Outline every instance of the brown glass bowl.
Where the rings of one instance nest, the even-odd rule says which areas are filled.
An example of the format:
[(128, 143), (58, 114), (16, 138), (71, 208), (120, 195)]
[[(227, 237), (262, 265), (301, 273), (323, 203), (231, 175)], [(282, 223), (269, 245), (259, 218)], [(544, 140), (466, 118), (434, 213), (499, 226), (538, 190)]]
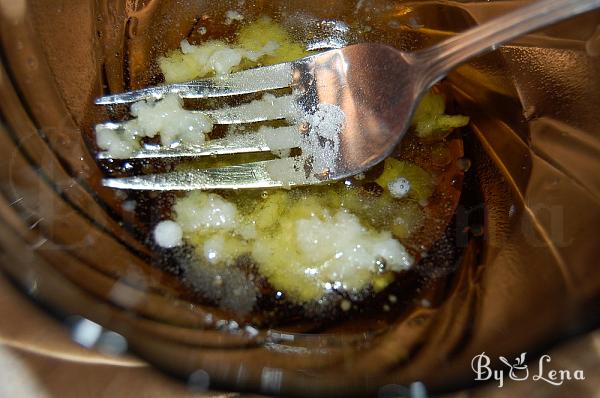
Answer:
[[(102, 187), (90, 125), (101, 120), (106, 111), (93, 105), (94, 97), (158, 82), (154, 60), (200, 26), (222, 19), (227, 10), (241, 7), (237, 2), (155, 1), (69, 2), (12, 0), (0, 3), (1, 60), (0, 73), (0, 215), (1, 268), (35, 299), (64, 318), (98, 324), (119, 334), (133, 352), (172, 374), (228, 389), (295, 395), (371, 395), (377, 391), (403, 394), (411, 383), (421, 381), (431, 391), (445, 391), (472, 385), (471, 359), (482, 350), (493, 356), (533, 352), (597, 324), (600, 280), (597, 270), (600, 182), (597, 176), (600, 115), (600, 63), (589, 41), (600, 15), (591, 13), (538, 34), (534, 34), (457, 69), (444, 84), (456, 101), (456, 109), (472, 118), (471, 129), (456, 133), (469, 161), (456, 166), (467, 173), (451, 183), (463, 194), (446, 236), (451, 238), (453, 256), (439, 248), (434, 268), (425, 260), (401, 286), (409, 291), (398, 311), (371, 310), (330, 323), (305, 322), (256, 328), (244, 324), (231, 313), (196, 301), (175, 274), (163, 271), (143, 235), (144, 226), (120, 207), (120, 194)], [(287, 2), (245, 1), (243, 11), (247, 18), (268, 14), (288, 25), (297, 37), (306, 41), (325, 35), (347, 41), (385, 42), (405, 50), (421, 48), (493, 16), (512, 5), (506, 2), (462, 3), (325, 0)], [(327, 20), (363, 27), (359, 34), (350, 34)]]

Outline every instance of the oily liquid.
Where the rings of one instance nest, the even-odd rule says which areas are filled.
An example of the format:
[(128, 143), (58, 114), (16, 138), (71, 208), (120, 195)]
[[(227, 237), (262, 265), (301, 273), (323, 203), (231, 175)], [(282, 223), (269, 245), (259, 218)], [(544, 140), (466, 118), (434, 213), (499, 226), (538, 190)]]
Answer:
[[(458, 163), (463, 154), (461, 132), (455, 132), (442, 143), (424, 145), (414, 138), (408, 137), (393, 156), (415, 162), (427, 170), (436, 170), (438, 181), (436, 193), (426, 208), (426, 221), (423, 228), (403, 243), (419, 261), (411, 270), (404, 272), (382, 291), (376, 293), (368, 291), (359, 298), (340, 294), (300, 306), (285, 299), (285, 292), (278, 292), (257, 274), (251, 260), (241, 259), (237, 265), (248, 275), (248, 283), (255, 283), (261, 294), (251, 313), (232, 313), (230, 317), (241, 321), (290, 329), (316, 332), (325, 328), (346, 332), (355, 331), (378, 330), (406, 315), (410, 309), (420, 306), (426, 307), (438, 305), (445, 295), (452, 277), (460, 263), (464, 247), (457, 246), (457, 229), (453, 215), (458, 203), (465, 177), (468, 185), (474, 184), (471, 171), (464, 175), (464, 164)], [(171, 216), (170, 210), (176, 199), (176, 193), (139, 192), (131, 191), (121, 199), (121, 206), (126, 203), (135, 203), (135, 210), (124, 217), (125, 227), (154, 249), (152, 261), (158, 266), (185, 279), (184, 264), (194, 256), (188, 248), (170, 251), (158, 250), (149, 239), (152, 229), (156, 223)], [(191, 44), (208, 40), (231, 40), (238, 28), (236, 24), (225, 25), (222, 20), (201, 15), (191, 27), (187, 36)], [(115, 161), (101, 163), (106, 174), (116, 176), (165, 172), (182, 166), (179, 162)], [(125, 51), (124, 58), (125, 71), (123, 80), (126, 89), (161, 83), (161, 78), (154, 63), (144, 68), (132, 64), (133, 60)], [(368, 172), (364, 180), (350, 180), (365, 196), (381, 194), (373, 181), (381, 172), (381, 166)], [(216, 192), (243, 207), (245, 201), (264, 192), (245, 192)], [(192, 301), (211, 304), (209, 296), (188, 286), (181, 294)], [(362, 34), (369, 36), (369, 29), (355, 25), (348, 35), (348, 40), (354, 40)], [(218, 107), (224, 104), (219, 101), (199, 101), (186, 105), (201, 107)], [(469, 189), (469, 195), (460, 199), (463, 203), (480, 201), (477, 190)], [(110, 115), (113, 119), (126, 118), (128, 110), (115, 108)], [(212, 138), (222, 136), (226, 130), (221, 126), (211, 133)], [(214, 160), (208, 159), (194, 166), (204, 167)], [(322, 187), (304, 188), (317, 194)], [(344, 189), (341, 181), (336, 189)], [(266, 155), (256, 155), (256, 161)], [(247, 101), (251, 96), (238, 100)]]

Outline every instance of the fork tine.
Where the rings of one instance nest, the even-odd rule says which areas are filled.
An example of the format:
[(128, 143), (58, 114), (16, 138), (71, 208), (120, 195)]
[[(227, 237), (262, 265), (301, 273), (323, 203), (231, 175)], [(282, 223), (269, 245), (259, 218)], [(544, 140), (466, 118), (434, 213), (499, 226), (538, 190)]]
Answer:
[[(301, 140), (298, 126), (287, 126), (289, 127), (271, 128), (265, 127), (256, 132), (252, 133), (241, 134), (233, 138), (229, 137), (211, 140), (202, 145), (170, 147), (149, 147), (141, 149), (128, 158), (133, 159), (170, 158), (212, 156), (228, 154), (268, 152), (276, 150), (295, 148), (300, 146)], [(100, 159), (111, 159), (110, 153), (104, 152), (100, 152), (97, 157)]]
[[(198, 111), (192, 111), (208, 116), (216, 124), (226, 125), (233, 124), (242, 124), (290, 118), (294, 118), (293, 111), (295, 109), (295, 99), (291, 94), (273, 98), (271, 107), (257, 106), (251, 102), (232, 107)], [(99, 126), (113, 130), (121, 129), (128, 121), (112, 122), (99, 123)]]
[(292, 73), (294, 62), (288, 62), (247, 70), (224, 76), (205, 79), (146, 88), (134, 91), (100, 97), (94, 102), (99, 105), (125, 104), (146, 99), (159, 99), (172, 92), (183, 98), (204, 98), (237, 95), (288, 87), (293, 83)]
[(240, 105), (233, 107), (210, 110), (203, 112), (213, 120), (215, 124), (241, 124), (283, 119), (293, 117), (293, 110), (296, 109), (296, 103), (293, 95), (285, 95), (272, 99), (270, 107), (262, 106), (258, 106), (253, 102)]
[[(211, 169), (180, 171), (162, 174), (154, 174), (121, 178), (109, 178), (103, 180), (103, 185), (111, 188), (122, 189), (167, 191), (171, 190), (186, 191), (191, 190), (263, 188), (315, 184), (322, 181), (311, 175), (307, 176), (303, 168), (299, 166), (298, 158), (285, 158), (256, 162)], [(276, 177), (281, 170), (286, 170), (285, 179)]]

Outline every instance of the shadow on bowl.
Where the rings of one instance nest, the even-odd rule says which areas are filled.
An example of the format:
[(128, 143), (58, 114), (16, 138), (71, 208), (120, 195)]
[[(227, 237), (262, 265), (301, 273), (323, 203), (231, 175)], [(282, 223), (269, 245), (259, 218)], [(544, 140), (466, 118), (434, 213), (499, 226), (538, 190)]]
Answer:
[[(101, 186), (102, 171), (95, 162), (91, 125), (104, 117), (92, 102), (99, 95), (157, 83), (156, 58), (188, 36), (197, 25), (219, 19), (236, 4), (195, 1), (121, 1), (104, 4), (82, 1), (65, 7), (49, 1), (18, 1), (1, 4), (0, 133), (0, 196), (2, 268), (28, 294), (77, 328), (91, 321), (117, 333), (135, 353), (165, 371), (187, 379), (205, 373), (214, 387), (276, 394), (346, 396), (372, 394), (391, 384), (400, 395), (411, 382), (422, 381), (430, 391), (442, 392), (473, 385), (472, 357), (484, 351), (493, 357), (540, 352), (549, 345), (597, 325), (600, 278), (594, 266), (598, 237), (600, 185), (596, 174), (599, 150), (597, 127), (599, 120), (600, 62), (586, 52), (586, 41), (592, 36), (599, 13), (586, 15), (541, 33), (530, 35), (458, 69), (444, 83), (455, 100), (455, 107), (472, 118), (471, 128), (459, 133), (472, 166), (465, 174), (461, 201), (446, 233), (456, 251), (439, 267), (423, 263), (400, 289), (407, 290), (402, 309), (386, 313), (378, 309), (328, 323), (309, 320), (257, 328), (225, 310), (196, 300), (174, 272), (165, 271), (147, 241), (148, 223), (159, 219), (160, 211), (143, 221), (122, 209), (120, 195)], [(349, 26), (369, 27), (343, 39), (388, 43), (405, 50), (425, 47), (502, 11), (512, 2), (489, 3), (391, 2), (375, 1), (320, 1), (318, 10), (309, 2), (245, 2), (243, 13), (249, 19), (267, 14), (289, 26), (306, 42), (311, 34), (332, 34), (321, 20), (342, 20)]]

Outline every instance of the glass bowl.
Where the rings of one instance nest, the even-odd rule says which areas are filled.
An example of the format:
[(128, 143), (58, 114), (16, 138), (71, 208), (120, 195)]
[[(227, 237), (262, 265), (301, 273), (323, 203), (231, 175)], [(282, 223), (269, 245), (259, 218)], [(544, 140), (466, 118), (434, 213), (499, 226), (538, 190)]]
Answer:
[(229, 9), (241, 10), (247, 19), (268, 14), (289, 27), (297, 37), (317, 48), (322, 37), (328, 46), (362, 41), (383, 42), (405, 50), (420, 49), (516, 6), (518, 2), (359, 1), (233, 2), (135, 0), (64, 2), (15, 0), (1, 3), (0, 130), (0, 232), (1, 268), (29, 295), (65, 321), (78, 343), (119, 353), (128, 348), (157, 367), (197, 385), (274, 394), (340, 396), (407, 393), (410, 384), (420, 381), (429, 391), (444, 392), (474, 385), (471, 359), (483, 351), (494, 357), (542, 352), (545, 347), (597, 326), (600, 279), (596, 267), (600, 206), (599, 152), (600, 64), (597, 26), (600, 13), (591, 13), (525, 37), (456, 69), (443, 84), (455, 101), (454, 106), (472, 119), (469, 129), (462, 131), (459, 151), (466, 154), (452, 183), (462, 188), (462, 197), (447, 234), (452, 238), (453, 248), (439, 251), (435, 268), (423, 261), (397, 289), (407, 290), (400, 307), (390, 311), (369, 311), (334, 322), (316, 324), (309, 320), (266, 327), (195, 299), (177, 275), (160, 267), (161, 260), (149, 246), (145, 226), (122, 206), (122, 194), (101, 186), (102, 170), (96, 162), (91, 124), (107, 118), (107, 110), (92, 105), (95, 97), (156, 83), (155, 60), (200, 26), (222, 20)]

